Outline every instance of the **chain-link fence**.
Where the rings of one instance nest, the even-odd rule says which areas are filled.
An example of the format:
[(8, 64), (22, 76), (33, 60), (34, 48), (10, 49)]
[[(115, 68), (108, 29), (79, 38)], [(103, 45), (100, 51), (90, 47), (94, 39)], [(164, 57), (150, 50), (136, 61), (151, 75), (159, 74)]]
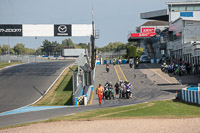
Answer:
[(25, 63), (38, 62), (44, 62), (48, 60), (48, 57), (37, 56), (33, 55), (1, 55), (0, 58), (0, 62), (21, 62)]
[(106, 59), (119, 58), (121, 56), (125, 55), (127, 53), (126, 49), (117, 51), (112, 51), (101, 53), (99, 53), (98, 57), (101, 58)]

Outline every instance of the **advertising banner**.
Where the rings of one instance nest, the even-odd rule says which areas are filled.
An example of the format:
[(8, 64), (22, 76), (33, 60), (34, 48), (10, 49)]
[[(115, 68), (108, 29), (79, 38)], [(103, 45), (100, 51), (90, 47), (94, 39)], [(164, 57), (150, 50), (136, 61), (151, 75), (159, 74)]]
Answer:
[(54, 25), (52, 24), (23, 24), (23, 36), (26, 37), (42, 36), (43, 37), (47, 36), (48, 37), (53, 37), (54, 35)]
[(10, 24), (0, 24), (0, 36), (22, 36), (22, 25)]
[(131, 33), (131, 38), (138, 37), (152, 37), (156, 35), (156, 33)]
[(150, 33), (154, 33), (155, 32), (155, 28), (142, 28), (142, 33), (148, 33), (146, 32)]
[(72, 36), (72, 32), (71, 25), (69, 24), (57, 24), (55, 25), (54, 26), (54, 36)]

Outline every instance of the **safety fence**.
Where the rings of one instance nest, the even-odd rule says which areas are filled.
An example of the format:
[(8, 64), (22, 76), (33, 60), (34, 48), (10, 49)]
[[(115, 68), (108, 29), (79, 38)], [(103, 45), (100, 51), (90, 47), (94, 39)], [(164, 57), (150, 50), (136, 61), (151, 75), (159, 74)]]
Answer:
[(74, 105), (78, 106), (79, 105), (87, 105), (88, 101), (89, 102), (91, 94), (93, 90), (94, 81), (95, 81), (96, 66), (99, 65), (99, 61), (96, 61), (94, 70), (93, 71), (93, 77), (92, 84), (87, 87), (88, 86), (84, 86), (84, 87), (80, 89), (79, 94), (76, 98), (75, 96), (74, 102), (75, 100)]
[[(104, 61), (100, 64), (113, 64), (113, 60), (102, 60)], [(129, 62), (125, 59), (126, 60), (122, 60), (122, 64), (125, 64)], [(116, 60), (116, 64), (119, 64), (119, 60)]]
[(192, 88), (185, 88), (181, 89), (181, 96), (180, 97), (182, 101), (183, 99), (183, 101), (191, 103), (200, 105), (200, 89), (199, 91), (198, 87), (194, 87)]
[(48, 58), (46, 57), (31, 55), (1, 55), (0, 58), (0, 62), (21, 62), (25, 63), (38, 62), (44, 62), (48, 60)]

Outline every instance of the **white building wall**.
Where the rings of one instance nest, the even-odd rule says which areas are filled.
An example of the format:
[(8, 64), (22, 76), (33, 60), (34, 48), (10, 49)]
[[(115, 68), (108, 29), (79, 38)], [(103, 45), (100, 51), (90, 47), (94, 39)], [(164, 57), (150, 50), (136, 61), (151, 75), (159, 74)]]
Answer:
[[(172, 22), (181, 17), (180, 14), (180, 12), (172, 12), (170, 13), (169, 14), (169, 20), (171, 20), (171, 22)], [(189, 18), (193, 18), (200, 19), (200, 11), (193, 11), (193, 13), (193, 17), (187, 17)], [(192, 11), (180, 11), (183, 12), (192, 12)]]

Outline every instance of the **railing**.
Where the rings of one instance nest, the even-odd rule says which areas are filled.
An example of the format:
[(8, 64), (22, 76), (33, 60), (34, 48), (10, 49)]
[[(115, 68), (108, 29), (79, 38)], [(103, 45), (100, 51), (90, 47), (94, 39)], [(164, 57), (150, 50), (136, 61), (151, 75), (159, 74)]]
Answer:
[(48, 57), (37, 56), (33, 55), (1, 55), (0, 58), (0, 62), (9, 62), (7, 61), (14, 62), (21, 62), (25, 63), (38, 62), (44, 62), (48, 60)]

